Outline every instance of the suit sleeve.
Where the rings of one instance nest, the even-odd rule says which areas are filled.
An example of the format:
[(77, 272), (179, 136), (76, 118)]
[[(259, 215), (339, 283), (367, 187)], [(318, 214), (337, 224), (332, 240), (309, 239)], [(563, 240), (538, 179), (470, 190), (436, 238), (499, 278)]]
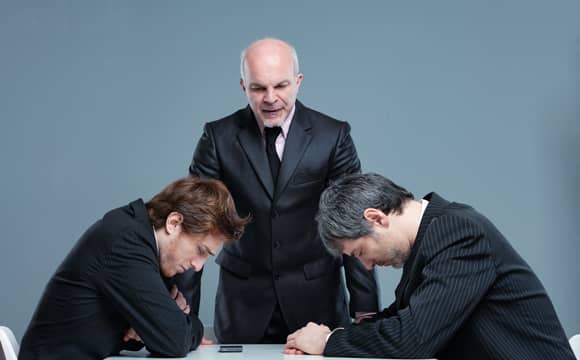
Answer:
[(203, 333), (203, 326), (197, 317), (185, 314), (177, 305), (170, 295), (159, 272), (159, 264), (155, 258), (154, 252), (147, 248), (138, 234), (132, 231), (128, 231), (123, 234), (121, 239), (114, 242), (110, 254), (105, 257), (103, 270), (98, 274), (97, 285), (103, 294), (126, 319), (139, 335), (149, 352), (156, 355), (177, 357), (185, 355), (200, 344)]
[[(221, 173), (214, 141), (213, 131), (210, 125), (206, 124), (202, 135), (197, 145), (193, 155), (192, 161), (189, 167), (189, 172), (190, 176), (196, 176), (221, 180)], [(174, 283), (187, 299), (191, 309), (191, 313), (197, 316), (199, 313), (201, 286), (201, 280), (203, 271), (203, 267), (198, 273), (191, 270), (176, 276), (172, 279), (172, 283)]]
[(335, 332), (329, 339), (324, 352), (325, 356), (380, 357), (413, 358), (420, 357), (433, 357), (458, 330), (481, 300), (495, 279), (495, 268), (487, 242), (480, 227), (466, 220), (452, 217), (442, 217), (435, 220), (430, 227), (423, 240), (427, 240), (428, 235), (434, 238), (432, 242), (424, 241), (421, 249), (425, 254), (425, 264), (420, 275), (423, 279), (410, 297), (408, 306), (399, 309), (391, 316), (384, 318), (380, 316), (374, 321), (348, 327), (344, 330)]
[[(349, 309), (351, 317), (355, 317), (355, 312), (359, 311), (364, 312), (374, 312), (378, 311), (379, 307), (378, 287), (376, 282), (375, 269), (367, 270), (358, 259), (343, 254), (343, 262), (345, 270), (345, 278), (350, 297)], [(350, 125), (344, 121), (338, 137), (333, 159), (329, 173), (329, 182), (336, 180), (342, 176), (347, 174), (360, 173), (361, 169), (360, 163), (354, 143), (350, 135)]]
[(192, 176), (196, 176), (216, 179), (221, 180), (221, 172), (220, 165), (218, 160), (213, 131), (209, 123), (204, 126), (204, 131), (198, 143), (193, 156), (192, 161), (189, 167), (189, 174)]

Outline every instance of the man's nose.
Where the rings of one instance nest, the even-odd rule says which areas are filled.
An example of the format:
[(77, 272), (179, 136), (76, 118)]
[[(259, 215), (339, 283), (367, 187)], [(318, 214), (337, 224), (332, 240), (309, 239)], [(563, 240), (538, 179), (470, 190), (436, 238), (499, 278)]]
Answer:
[(203, 257), (197, 258), (191, 261), (191, 265), (195, 272), (199, 272), (203, 267), (206, 260), (207, 260), (207, 256)]
[(276, 101), (277, 97), (274, 89), (272, 88), (268, 88), (265, 95), (264, 100), (267, 103), (273, 103)]
[(373, 262), (367, 259), (366, 260), (362, 259), (360, 259), (364, 266), (367, 270), (372, 270), (374, 265)]

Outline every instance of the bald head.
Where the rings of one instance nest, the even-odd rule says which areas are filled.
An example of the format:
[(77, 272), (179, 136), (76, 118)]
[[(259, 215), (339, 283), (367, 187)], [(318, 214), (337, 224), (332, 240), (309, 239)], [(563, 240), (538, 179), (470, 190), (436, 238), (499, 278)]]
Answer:
[(303, 76), (298, 70), (298, 60), (294, 48), (282, 40), (270, 38), (255, 41), (241, 53), (241, 75), (240, 84), (246, 96), (257, 121), (265, 127), (272, 127), (279, 126), (288, 119), (294, 107), (297, 95)]
[(299, 74), (299, 63), (296, 51), (290, 44), (282, 40), (274, 38), (266, 38), (255, 41), (242, 51), (240, 58), (240, 72), (242, 80), (246, 81), (248, 69), (247, 62), (256, 59), (267, 59), (274, 60), (276, 57), (278, 61), (291, 61), (293, 66), (293, 75), (296, 76)]

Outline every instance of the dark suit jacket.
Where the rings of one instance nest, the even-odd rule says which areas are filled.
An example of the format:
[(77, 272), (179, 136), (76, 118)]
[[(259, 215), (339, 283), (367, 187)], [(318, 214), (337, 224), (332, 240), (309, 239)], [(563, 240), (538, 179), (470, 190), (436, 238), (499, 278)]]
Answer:
[(125, 348), (136, 350), (141, 347), (138, 342), (124, 343), (122, 338), (129, 327), (133, 327), (140, 336), (148, 350), (152, 353), (167, 356), (182, 356), (199, 345), (203, 332), (203, 327), (195, 315), (189, 316), (183, 313), (171, 297), (161, 275), (156, 243), (145, 205), (142, 200), (137, 200), (124, 207), (112, 210), (88, 229), (80, 239), (50, 280), (22, 341), (19, 359), (98, 359), (115, 354)]
[(379, 307), (374, 271), (368, 272), (356, 258), (335, 259), (327, 252), (318, 235), (315, 220), (320, 194), (330, 181), (342, 175), (360, 171), (360, 164), (351, 138), (349, 125), (308, 108), (296, 101), (296, 109), (286, 141), (277, 184), (273, 183), (263, 139), (251, 109), (246, 107), (225, 118), (207, 124), (195, 151), (189, 174), (218, 179), (224, 182), (233, 196), (240, 214), (251, 214), (253, 219), (239, 242), (225, 246), (215, 261), (221, 266), (216, 298), (214, 328), (217, 338), (222, 342), (253, 343), (261, 340), (277, 300), (290, 331), (294, 331), (311, 321), (337, 326), (350, 322), (339, 268), (344, 264), (350, 295), (350, 311), (375, 311)]
[(430, 201), (422, 219), (418, 234), (410, 256), (405, 265), (401, 281), (396, 290), (396, 301), (372, 321), (337, 331), (329, 338), (324, 352), (325, 356), (342, 356), (459, 359), (574, 359), (564, 332), (544, 288), (530, 268), (489, 220), (470, 207), (462, 204), (448, 202), (432, 192), (425, 198)]

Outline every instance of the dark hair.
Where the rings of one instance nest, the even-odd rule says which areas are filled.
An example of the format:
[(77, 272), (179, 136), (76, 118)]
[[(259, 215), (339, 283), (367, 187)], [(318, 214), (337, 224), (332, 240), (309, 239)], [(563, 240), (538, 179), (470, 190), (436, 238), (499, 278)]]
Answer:
[(341, 242), (347, 240), (355, 240), (371, 233), (371, 226), (363, 217), (365, 209), (372, 208), (378, 209), (387, 214), (392, 212), (400, 214), (406, 201), (414, 199), (413, 194), (384, 177), (375, 173), (347, 175), (337, 180), (324, 190), (320, 198), (318, 214), (316, 218), (320, 235), (325, 245), (330, 252), (336, 255), (340, 254), (342, 247)]
[(232, 242), (238, 240), (243, 233), (244, 227), (249, 221), (248, 217), (241, 219), (237, 213), (233, 199), (224, 184), (218, 180), (189, 177), (173, 182), (150, 200), (146, 205), (150, 220), (155, 229), (163, 227), (169, 214), (173, 212), (179, 212), (183, 217), (182, 227), (187, 233), (194, 234), (218, 233), (226, 237), (226, 242)]

